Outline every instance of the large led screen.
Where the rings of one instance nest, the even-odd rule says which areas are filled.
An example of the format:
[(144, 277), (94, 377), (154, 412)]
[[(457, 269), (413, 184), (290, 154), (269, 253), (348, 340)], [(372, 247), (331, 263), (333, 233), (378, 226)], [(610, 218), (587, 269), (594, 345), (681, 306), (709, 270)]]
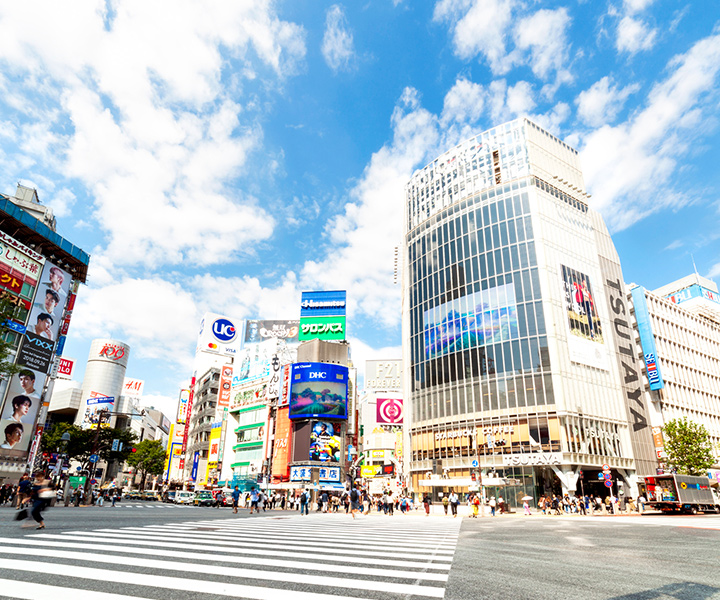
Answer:
[(309, 459), (313, 461), (330, 462), (336, 463), (341, 461), (342, 456), (341, 447), (341, 424), (321, 421), (320, 421), (314, 423), (311, 431), (310, 440), (310, 444)]
[(291, 392), (288, 417), (292, 419), (320, 417), (339, 419), (347, 419), (347, 400), (348, 368), (340, 365), (321, 363), (297, 363), (292, 366), (291, 385)]
[(600, 343), (604, 343), (601, 323), (599, 319), (592, 286), (588, 275), (561, 264), (564, 292), (564, 303), (567, 314), (570, 331), (573, 335)]
[(467, 349), (484, 346), (518, 337), (518, 320), (515, 293), (513, 283), (476, 292), (450, 301), (424, 312), (424, 334), (426, 358), (433, 358)]

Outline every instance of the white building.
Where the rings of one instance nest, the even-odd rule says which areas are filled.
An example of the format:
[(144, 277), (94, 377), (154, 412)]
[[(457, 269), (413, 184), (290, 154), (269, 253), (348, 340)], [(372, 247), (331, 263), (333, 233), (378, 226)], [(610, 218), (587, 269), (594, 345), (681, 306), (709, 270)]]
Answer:
[(653, 412), (654, 440), (659, 457), (663, 457), (662, 437), (658, 429), (671, 419), (686, 417), (705, 426), (709, 433), (716, 452), (716, 464), (720, 464), (720, 391), (720, 296), (717, 285), (712, 281), (694, 274), (652, 291), (634, 285), (631, 294), (637, 330), (636, 340), (639, 359), (645, 362), (645, 385), (655, 408)]

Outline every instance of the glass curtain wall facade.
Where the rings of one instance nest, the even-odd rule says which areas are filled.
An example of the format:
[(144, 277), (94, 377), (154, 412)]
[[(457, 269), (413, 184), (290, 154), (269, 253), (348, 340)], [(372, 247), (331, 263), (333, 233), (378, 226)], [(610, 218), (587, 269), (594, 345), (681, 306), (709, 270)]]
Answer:
[(599, 494), (608, 490), (598, 478), (603, 463), (612, 459), (613, 477), (622, 478), (634, 470), (618, 363), (614, 349), (599, 243), (610, 240), (587, 205), (577, 152), (527, 119), (521, 119), (485, 132), (445, 153), (414, 176), (406, 188), (406, 219), (403, 344), (407, 373), (405, 389), (410, 402), (410, 466), (412, 491), (472, 490), (471, 476), (479, 467), (493, 494), (505, 495), (513, 506), (525, 494), (538, 495), (586, 489)]

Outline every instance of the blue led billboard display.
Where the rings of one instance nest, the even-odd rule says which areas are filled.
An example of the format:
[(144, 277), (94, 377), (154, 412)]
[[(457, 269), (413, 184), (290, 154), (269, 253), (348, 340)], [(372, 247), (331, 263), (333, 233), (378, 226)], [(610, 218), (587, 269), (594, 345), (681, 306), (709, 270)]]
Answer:
[(301, 317), (325, 316), (342, 316), (346, 315), (346, 291), (342, 290), (337, 290), (333, 291), (310, 291), (302, 292), (301, 301)]
[(323, 363), (297, 363), (292, 365), (289, 411), (288, 417), (292, 419), (313, 418), (347, 419), (348, 368), (340, 365)]

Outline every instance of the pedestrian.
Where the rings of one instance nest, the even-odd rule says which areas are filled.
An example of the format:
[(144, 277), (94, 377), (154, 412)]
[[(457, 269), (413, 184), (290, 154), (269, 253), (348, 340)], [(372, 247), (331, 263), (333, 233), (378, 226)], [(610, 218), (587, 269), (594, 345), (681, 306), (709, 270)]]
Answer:
[(35, 473), (35, 479), (31, 488), (31, 496), (32, 508), (31, 515), (38, 524), (37, 529), (44, 529), (45, 525), (41, 514), (47, 505), (48, 501), (55, 494), (50, 487), (50, 483), (45, 478), (42, 472)]
[(491, 516), (494, 517), (496, 513), (496, 507), (497, 503), (495, 497), (491, 496), (489, 504), (491, 513)]
[(239, 486), (235, 486), (235, 487), (231, 495), (232, 495), (232, 499), (233, 513), (237, 515), (240, 496)]
[(454, 491), (450, 493), (449, 500), (452, 514), (455, 519), (457, 516), (459, 500), (458, 496)]
[(443, 508), (444, 510), (444, 514), (447, 515), (448, 513), (449, 501), (449, 497), (445, 494), (442, 499)]
[(641, 514), (645, 512), (645, 503), (647, 502), (646, 497), (642, 493), (638, 498), (637, 502), (638, 504), (638, 512)]
[(257, 513), (259, 513), (259, 509), (260, 495), (259, 491), (254, 487), (252, 487), (250, 493), (250, 514)]
[(114, 489), (111, 493), (111, 495), (112, 507), (116, 507), (117, 495), (117, 491), (115, 490)]
[(352, 488), (349, 495), (349, 499), (351, 508), (351, 514), (354, 520), (356, 518), (356, 514), (359, 510), (360, 492), (357, 486)]
[(528, 500), (524, 499), (523, 501), (523, 505), (524, 513), (526, 516), (531, 516), (531, 513), (529, 504)]
[(32, 485), (33, 483), (29, 476), (26, 472), (20, 479), (17, 488), (16, 496), (17, 500), (17, 508), (20, 509), (24, 508), (25, 503), (30, 499)]
[(104, 503), (104, 493), (100, 492), (98, 495), (97, 502), (97, 506), (102, 507), (103, 507)]
[(497, 506), (500, 512), (502, 515), (505, 511), (505, 502), (502, 496), (499, 496), (497, 500)]
[(301, 516), (310, 514), (308, 512), (309, 494), (307, 490), (304, 490), (300, 496), (300, 508)]
[(426, 516), (430, 516), (430, 512), (431, 500), (429, 494), (426, 492), (424, 495), (423, 500), (423, 504), (425, 509), (426, 515)]
[(481, 502), (479, 495), (476, 494), (472, 499), (472, 517), (474, 518), (478, 518)]

